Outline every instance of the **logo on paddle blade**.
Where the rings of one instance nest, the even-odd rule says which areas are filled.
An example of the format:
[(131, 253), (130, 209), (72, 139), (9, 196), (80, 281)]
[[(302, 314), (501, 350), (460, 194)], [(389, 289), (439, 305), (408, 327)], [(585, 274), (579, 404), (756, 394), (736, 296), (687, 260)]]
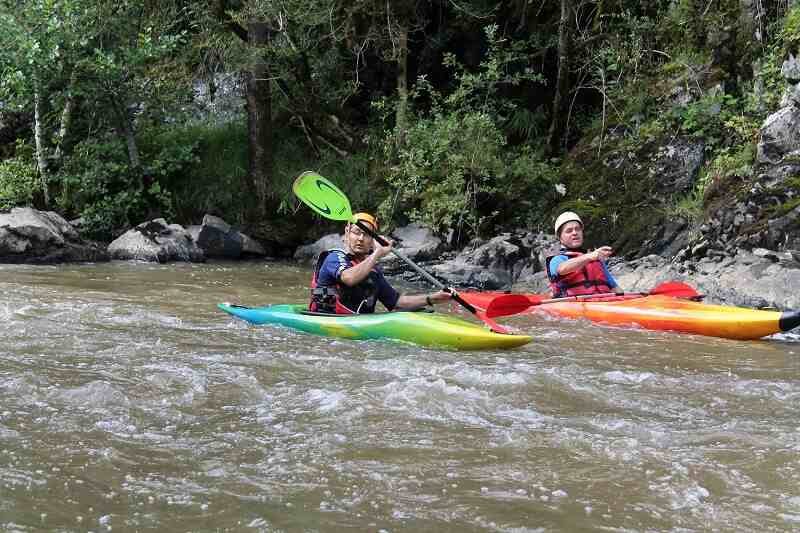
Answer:
[[(324, 194), (327, 194), (326, 190), (340, 198), (341, 198), (341, 193), (324, 179), (317, 179), (315, 182), (317, 189)], [(312, 207), (324, 216), (332, 215), (333, 211), (326, 201), (322, 206), (306, 198), (306, 203)], [(338, 215), (344, 215), (347, 211), (347, 205), (343, 205), (336, 213)]]

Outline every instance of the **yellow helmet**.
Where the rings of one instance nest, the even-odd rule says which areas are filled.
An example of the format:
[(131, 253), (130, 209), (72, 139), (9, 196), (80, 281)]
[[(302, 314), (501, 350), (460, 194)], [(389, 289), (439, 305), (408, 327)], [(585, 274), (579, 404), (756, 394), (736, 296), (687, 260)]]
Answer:
[(379, 227), (377, 220), (374, 216), (368, 213), (364, 212), (359, 212), (354, 215), (354, 219), (367, 223), (373, 230), (373, 231), (377, 232)]
[(560, 228), (568, 222), (575, 221), (579, 223), (583, 228), (583, 223), (580, 217), (576, 213), (568, 211), (559, 215), (556, 220), (554, 225), (555, 233), (556, 237), (559, 237)]

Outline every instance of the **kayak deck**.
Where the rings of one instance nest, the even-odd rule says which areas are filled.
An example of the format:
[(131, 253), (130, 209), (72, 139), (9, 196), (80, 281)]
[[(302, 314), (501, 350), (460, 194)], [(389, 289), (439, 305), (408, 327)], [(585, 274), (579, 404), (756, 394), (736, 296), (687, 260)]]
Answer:
[(594, 322), (620, 326), (637, 326), (648, 329), (673, 331), (740, 340), (750, 340), (789, 330), (800, 325), (800, 311), (782, 312), (709, 304), (661, 295), (637, 297), (610, 297), (547, 303), (532, 307), (532, 311), (572, 318), (584, 318)]
[(413, 343), (418, 345), (463, 350), (475, 350), (499, 348), (503, 349), (521, 346), (532, 341), (531, 336), (499, 334), (457, 317), (437, 313), (409, 312), (405, 311), (356, 315), (328, 315), (316, 313), (307, 313), (307, 306), (302, 304), (283, 304), (254, 308), (224, 303), (217, 306), (223, 311), (253, 324), (276, 324), (313, 334), (358, 340), (375, 339), (389, 339)]

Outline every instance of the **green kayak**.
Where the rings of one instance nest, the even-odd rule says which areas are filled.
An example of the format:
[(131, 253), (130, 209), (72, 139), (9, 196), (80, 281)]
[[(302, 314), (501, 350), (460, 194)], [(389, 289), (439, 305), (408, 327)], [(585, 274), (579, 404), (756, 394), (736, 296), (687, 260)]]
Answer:
[(461, 350), (502, 349), (517, 347), (531, 342), (531, 336), (499, 334), (457, 317), (438, 313), (416, 312), (393, 312), (356, 315), (334, 315), (308, 312), (305, 304), (285, 304), (254, 308), (224, 303), (217, 306), (224, 311), (253, 324), (277, 324), (313, 334), (359, 340), (370, 339), (384, 339), (397, 340), (427, 346)]

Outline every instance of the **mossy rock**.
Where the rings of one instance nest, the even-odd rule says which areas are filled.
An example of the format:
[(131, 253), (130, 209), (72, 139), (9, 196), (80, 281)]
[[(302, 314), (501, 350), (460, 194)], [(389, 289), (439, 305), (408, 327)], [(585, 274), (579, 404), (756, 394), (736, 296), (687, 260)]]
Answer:
[(576, 147), (562, 166), (562, 175), (569, 195), (549, 212), (550, 221), (561, 212), (568, 209), (576, 211), (582, 217), (587, 228), (586, 245), (590, 247), (607, 244), (611, 244), (619, 254), (629, 257), (638, 255), (644, 243), (653, 239), (655, 228), (666, 222), (665, 207), (672, 199), (672, 194), (659, 192), (658, 178), (650, 170), (663, 143), (653, 141), (637, 145), (629, 139), (607, 138), (598, 154), (598, 143), (584, 142)]

